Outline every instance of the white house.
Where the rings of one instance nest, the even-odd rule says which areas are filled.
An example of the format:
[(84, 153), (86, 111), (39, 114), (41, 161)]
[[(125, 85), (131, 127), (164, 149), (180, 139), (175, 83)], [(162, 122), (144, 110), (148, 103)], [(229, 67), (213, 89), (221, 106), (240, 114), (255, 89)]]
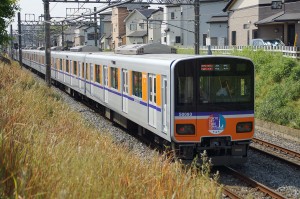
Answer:
[(160, 38), (161, 26), (161, 22), (163, 18), (163, 12), (161, 8), (159, 9), (136, 9), (129, 14), (124, 20), (126, 28), (126, 43), (127, 45), (132, 44), (153, 43), (160, 43), (161, 37)]
[[(195, 18), (194, 13), (194, 5), (184, 5), (180, 6), (176, 5), (166, 6), (164, 9), (164, 19), (162, 23), (161, 38), (163, 44), (175, 46), (186, 47), (194, 47), (194, 22)], [(223, 13), (223, 8), (227, 5), (228, 0), (200, 0), (200, 45), (206, 45), (206, 41), (207, 37), (214, 35), (218, 38), (213, 39), (219, 41), (217, 40), (227, 41), (227, 29), (228, 29), (226, 25), (221, 25), (222, 30), (218, 29), (207, 22), (209, 22), (213, 16), (217, 16)], [(214, 28), (210, 30), (211, 26)], [(221, 31), (221, 35), (219, 31)]]

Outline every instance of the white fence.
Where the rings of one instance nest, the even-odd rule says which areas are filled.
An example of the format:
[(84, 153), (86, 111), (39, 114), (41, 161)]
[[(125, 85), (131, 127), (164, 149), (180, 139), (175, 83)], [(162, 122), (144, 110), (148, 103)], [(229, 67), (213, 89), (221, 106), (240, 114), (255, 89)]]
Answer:
[[(240, 51), (244, 49), (244, 48), (253, 49), (254, 51), (258, 50), (262, 50), (272, 52), (280, 52), (285, 56), (287, 57), (300, 59), (300, 47), (286, 46), (277, 47), (269, 46), (256, 47), (252, 46), (211, 46), (211, 51), (214, 52), (224, 54), (231, 54), (233, 50), (234, 51), (236, 50)], [(202, 51), (208, 51), (208, 46), (201, 46), (200, 49)]]

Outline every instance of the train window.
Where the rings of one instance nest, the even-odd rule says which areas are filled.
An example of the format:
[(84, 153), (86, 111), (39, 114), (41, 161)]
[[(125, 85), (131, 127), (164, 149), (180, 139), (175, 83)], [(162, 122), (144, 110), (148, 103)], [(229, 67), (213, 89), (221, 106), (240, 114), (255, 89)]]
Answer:
[(60, 59), (60, 65), (59, 63), (60, 67), (59, 69), (62, 70), (63, 69), (63, 65), (62, 62), (63, 64), (62, 59)]
[(100, 83), (100, 65), (95, 65), (94, 72), (95, 76), (93, 77), (95, 78), (94, 81)]
[(117, 89), (118, 89), (118, 68), (111, 67), (111, 87)]
[(52, 58), (51, 61), (51, 66), (53, 69), (54, 65), (54, 58)]
[(142, 96), (142, 74), (141, 72), (137, 72), (133, 71), (132, 74), (133, 79), (132, 84), (133, 95), (141, 98)]
[(82, 63), (81, 72), (81, 76), (84, 80), (84, 67), (85, 63)]
[(77, 61), (74, 61), (73, 64), (73, 74), (76, 75), (77, 75)]
[(191, 104), (193, 101), (193, 77), (191, 76), (187, 76), (189, 77), (178, 77), (178, 103), (181, 104)]
[(199, 90), (199, 98), (202, 103), (229, 102), (246, 102), (251, 101), (251, 97), (250, 95), (248, 86), (251, 79), (249, 74), (249, 76), (212, 76), (200, 77)]
[(86, 79), (89, 80), (90, 80), (90, 68), (88, 63), (86, 63)]
[(69, 60), (66, 60), (66, 72), (70, 73), (69, 72)]

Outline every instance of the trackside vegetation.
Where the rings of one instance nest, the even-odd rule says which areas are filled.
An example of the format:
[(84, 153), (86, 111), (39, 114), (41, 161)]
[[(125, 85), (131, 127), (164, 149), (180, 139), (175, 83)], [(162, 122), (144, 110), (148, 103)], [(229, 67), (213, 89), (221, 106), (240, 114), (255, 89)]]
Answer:
[[(280, 53), (267, 52), (262, 50), (254, 51), (251, 49), (245, 49), (241, 51), (234, 51), (232, 55), (247, 57), (251, 59), (255, 65), (255, 117), (263, 120), (298, 129), (300, 129), (300, 62), (295, 59), (285, 57)], [(179, 49), (177, 53), (193, 54), (193, 50), (189, 49)], [(206, 54), (206, 52), (201, 52), (202, 54)]]
[(217, 187), (216, 180), (209, 177), (209, 166), (200, 171), (194, 167), (186, 167), (177, 162), (173, 162), (167, 157), (156, 154), (144, 160), (122, 145), (114, 142), (105, 130), (100, 133), (87, 122), (83, 120), (79, 114), (73, 111), (64, 103), (59, 95), (54, 93), (45, 85), (36, 81), (28, 72), (20, 70), (18, 66), (4, 66), (0, 64), (0, 198), (156, 198), (221, 198), (221, 187)]

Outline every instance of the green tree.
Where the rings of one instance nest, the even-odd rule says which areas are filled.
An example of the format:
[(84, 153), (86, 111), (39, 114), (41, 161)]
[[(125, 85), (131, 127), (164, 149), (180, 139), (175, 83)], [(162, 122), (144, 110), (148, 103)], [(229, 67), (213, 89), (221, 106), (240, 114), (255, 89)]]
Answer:
[(2, 45), (6, 43), (10, 40), (10, 38), (8, 34), (6, 29), (11, 22), (12, 22), (12, 18), (14, 17), (15, 13), (19, 8), (18, 3), (17, 5), (18, 0), (1, 0), (0, 7), (0, 45)]

